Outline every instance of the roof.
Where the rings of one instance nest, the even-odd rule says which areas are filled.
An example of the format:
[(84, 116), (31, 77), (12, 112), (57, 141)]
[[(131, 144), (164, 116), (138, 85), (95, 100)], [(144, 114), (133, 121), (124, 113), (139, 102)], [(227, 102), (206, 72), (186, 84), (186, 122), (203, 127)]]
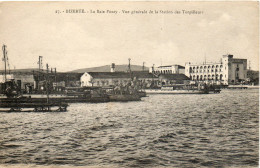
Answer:
[(176, 80), (190, 80), (190, 78), (183, 74), (160, 74), (159, 77), (161, 79)]
[(130, 78), (132, 75), (132, 77), (143, 78), (153, 78), (154, 76), (153, 74), (148, 72), (149, 71), (133, 71), (131, 76), (129, 72), (88, 72), (88, 74), (89, 74), (94, 78)]
[(88, 72), (88, 74), (89, 74), (94, 78), (130, 78), (130, 74), (126, 72)]
[(133, 77), (142, 78), (154, 78), (155, 76), (151, 73), (150, 73), (147, 71), (134, 71), (133, 73), (132, 71)]
[(160, 66), (157, 68), (163, 67), (167, 67), (178, 66), (178, 68), (182, 68), (182, 69), (186, 67), (179, 65), (167, 65), (165, 66)]

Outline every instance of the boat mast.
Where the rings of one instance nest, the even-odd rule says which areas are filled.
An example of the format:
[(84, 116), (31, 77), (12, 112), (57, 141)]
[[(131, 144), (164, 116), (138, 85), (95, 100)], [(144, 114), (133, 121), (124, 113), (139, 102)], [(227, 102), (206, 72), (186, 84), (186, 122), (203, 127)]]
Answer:
[(128, 66), (128, 70), (130, 74), (130, 78), (132, 79), (131, 70), (131, 63), (130, 65), (131, 58), (128, 59), (129, 63)]
[(39, 86), (40, 80), (40, 72), (42, 65), (42, 56), (39, 56), (39, 61), (38, 62), (39, 66), (38, 73), (38, 92), (40, 89), (40, 84)]
[(4, 77), (4, 79), (5, 83), (7, 79), (6, 74), (6, 45), (4, 45), (2, 46), (3, 54), (3, 58), (5, 66)]
[(48, 76), (49, 68), (48, 64), (46, 64), (47, 71), (46, 80), (46, 89), (47, 99), (47, 103), (49, 103), (49, 80)]

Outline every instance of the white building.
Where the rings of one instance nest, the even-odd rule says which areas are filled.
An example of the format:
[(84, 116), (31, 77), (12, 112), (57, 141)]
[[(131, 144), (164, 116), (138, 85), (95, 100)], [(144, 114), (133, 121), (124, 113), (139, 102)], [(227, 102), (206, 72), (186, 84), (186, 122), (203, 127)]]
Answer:
[(162, 74), (185, 74), (185, 67), (184, 67), (180, 65), (167, 65), (169, 66), (165, 66), (153, 67), (149, 68), (149, 73)]
[(132, 72), (131, 74), (127, 72), (86, 72), (80, 77), (81, 85), (82, 87), (87, 86), (110, 86), (120, 84), (125, 85), (132, 81), (132, 78), (136, 79), (145, 83), (148, 83), (152, 81), (157, 79), (153, 74), (146, 72)]
[(210, 63), (196, 64), (186, 63), (185, 68), (185, 75), (191, 78), (192, 80), (197, 81), (205, 81), (206, 83), (210, 83), (225, 84), (225, 85), (238, 83), (244, 80), (246, 80), (247, 76), (247, 59), (239, 59), (233, 58), (233, 55), (224, 55), (221, 62), (219, 63)]

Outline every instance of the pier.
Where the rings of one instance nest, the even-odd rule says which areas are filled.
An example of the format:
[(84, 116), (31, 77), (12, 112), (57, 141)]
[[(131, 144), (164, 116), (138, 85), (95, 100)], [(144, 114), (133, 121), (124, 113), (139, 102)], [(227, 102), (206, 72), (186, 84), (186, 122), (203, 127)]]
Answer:
[[(67, 110), (68, 104), (66, 103), (16, 103), (12, 102), (14, 103), (1, 103), (0, 105), (0, 109), (9, 109), (8, 112), (23, 112), (23, 109), (26, 109), (25, 112), (66, 112)], [(6, 110), (0, 110), (0, 111), (4, 112), (2, 111), (6, 112)], [(56, 106), (56, 109), (52, 109), (55, 108)]]

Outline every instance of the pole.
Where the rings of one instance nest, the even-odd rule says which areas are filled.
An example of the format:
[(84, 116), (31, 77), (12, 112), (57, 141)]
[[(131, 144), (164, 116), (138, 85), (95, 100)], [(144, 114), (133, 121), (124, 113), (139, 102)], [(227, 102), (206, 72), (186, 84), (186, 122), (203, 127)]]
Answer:
[(5, 66), (5, 70), (4, 73), (5, 71), (4, 76), (4, 81), (6, 82), (7, 79), (6, 74), (6, 45), (3, 45), (2, 49), (3, 51), (3, 55), (4, 59), (3, 57)]
[(142, 68), (143, 72), (145, 68), (145, 62), (143, 62), (143, 68), (142, 66), (143, 70)]

